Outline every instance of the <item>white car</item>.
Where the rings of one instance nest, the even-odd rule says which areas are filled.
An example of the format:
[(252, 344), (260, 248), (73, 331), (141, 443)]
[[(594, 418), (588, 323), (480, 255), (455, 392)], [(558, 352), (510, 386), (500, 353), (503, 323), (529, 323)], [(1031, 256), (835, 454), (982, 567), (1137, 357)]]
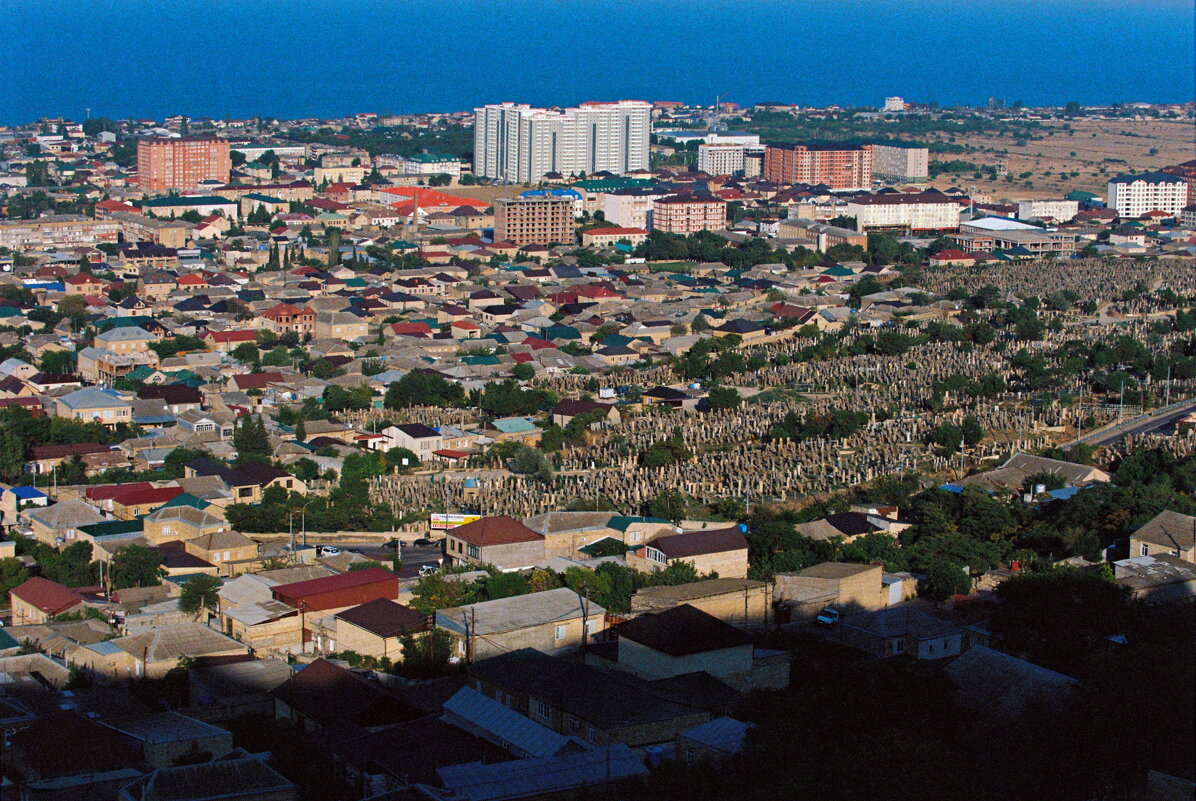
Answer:
[(333, 556), (340, 555), (342, 552), (340, 548), (333, 546), (323, 546), (320, 550), (321, 556)]

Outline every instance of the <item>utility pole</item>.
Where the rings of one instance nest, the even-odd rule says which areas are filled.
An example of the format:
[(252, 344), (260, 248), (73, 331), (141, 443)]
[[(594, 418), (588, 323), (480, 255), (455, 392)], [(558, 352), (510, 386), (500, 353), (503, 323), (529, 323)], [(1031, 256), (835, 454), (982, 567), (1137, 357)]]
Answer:
[(1171, 373), (1172, 365), (1168, 363), (1167, 376), (1165, 390), (1165, 406), (1170, 406)]

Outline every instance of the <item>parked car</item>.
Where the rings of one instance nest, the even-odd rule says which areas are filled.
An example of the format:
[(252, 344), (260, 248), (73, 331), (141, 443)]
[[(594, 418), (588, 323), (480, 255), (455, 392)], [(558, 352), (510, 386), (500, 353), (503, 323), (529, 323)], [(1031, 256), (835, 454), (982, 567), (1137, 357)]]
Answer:
[(413, 545), (418, 546), (431, 546), (436, 544), (434, 540), (430, 538), (424, 537), (416, 539), (413, 543)]
[(817, 616), (815, 622), (822, 625), (830, 625), (837, 624), (840, 619), (840, 611), (832, 607), (825, 607)]
[(426, 576), (434, 573), (438, 571), (440, 565), (434, 564), (425, 564), (420, 566), (419, 571), (419, 576)]
[(319, 550), (320, 556), (333, 556), (340, 555), (342, 552), (340, 548), (333, 546), (322, 546)]

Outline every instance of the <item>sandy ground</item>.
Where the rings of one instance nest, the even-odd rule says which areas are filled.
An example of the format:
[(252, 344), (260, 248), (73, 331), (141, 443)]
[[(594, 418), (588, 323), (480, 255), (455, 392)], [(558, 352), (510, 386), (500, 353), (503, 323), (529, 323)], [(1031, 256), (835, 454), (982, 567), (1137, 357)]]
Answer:
[(1196, 159), (1196, 122), (1189, 120), (1077, 120), (1068, 123), (1054, 120), (1045, 124), (1042, 138), (1019, 140), (1009, 137), (957, 137), (954, 142), (975, 148), (974, 152), (956, 155), (939, 154), (941, 160), (962, 160), (1005, 168), (996, 182), (973, 178), (971, 174), (943, 174), (931, 183), (937, 187), (975, 187), (977, 196), (987, 196), (994, 201), (1057, 197), (1076, 189), (1106, 195), (1108, 179), (1120, 173), (1145, 171)]

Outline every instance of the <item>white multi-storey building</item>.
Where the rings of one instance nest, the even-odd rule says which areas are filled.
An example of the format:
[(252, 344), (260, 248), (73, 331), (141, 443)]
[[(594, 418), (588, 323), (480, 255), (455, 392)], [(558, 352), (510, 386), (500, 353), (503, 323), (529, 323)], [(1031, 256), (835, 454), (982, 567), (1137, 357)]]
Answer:
[(1018, 202), (1018, 211), (1017, 215), (1019, 220), (1037, 220), (1057, 222), (1061, 223), (1073, 220), (1079, 213), (1079, 201), (1065, 200), (1027, 200)]
[(713, 176), (731, 175), (744, 170), (745, 160), (745, 147), (741, 145), (728, 143), (719, 143), (715, 144), (699, 144), (697, 164), (698, 170)]
[(927, 231), (957, 230), (959, 226), (961, 206), (957, 201), (936, 192), (926, 192), (917, 194), (881, 194), (850, 198), (843, 213), (856, 219), (856, 231), (878, 230)]
[(1116, 212), (1119, 217), (1138, 217), (1150, 211), (1158, 211), (1178, 216), (1187, 203), (1187, 185), (1182, 177), (1160, 172), (1153, 172), (1134, 175), (1121, 175), (1108, 182), (1108, 207)]
[(900, 112), (905, 110), (906, 104), (903, 98), (898, 96), (891, 97), (886, 97), (884, 102), (883, 111), (888, 112)]
[(576, 108), (558, 109), (541, 109), (522, 104), (507, 103), (475, 109), (474, 173), (478, 176), (513, 183), (535, 183), (552, 172), (567, 177), (604, 171), (619, 174), (648, 169), (651, 128), (651, 104), (641, 101), (620, 101), (611, 103), (587, 102)]
[(927, 148), (913, 148), (883, 145), (874, 145), (872, 149), (873, 171), (873, 178), (898, 182), (925, 181), (928, 177), (929, 152)]
[(606, 221), (619, 227), (647, 229), (651, 227), (653, 203), (657, 199), (665, 195), (647, 190), (629, 189), (602, 194), (602, 210)]

